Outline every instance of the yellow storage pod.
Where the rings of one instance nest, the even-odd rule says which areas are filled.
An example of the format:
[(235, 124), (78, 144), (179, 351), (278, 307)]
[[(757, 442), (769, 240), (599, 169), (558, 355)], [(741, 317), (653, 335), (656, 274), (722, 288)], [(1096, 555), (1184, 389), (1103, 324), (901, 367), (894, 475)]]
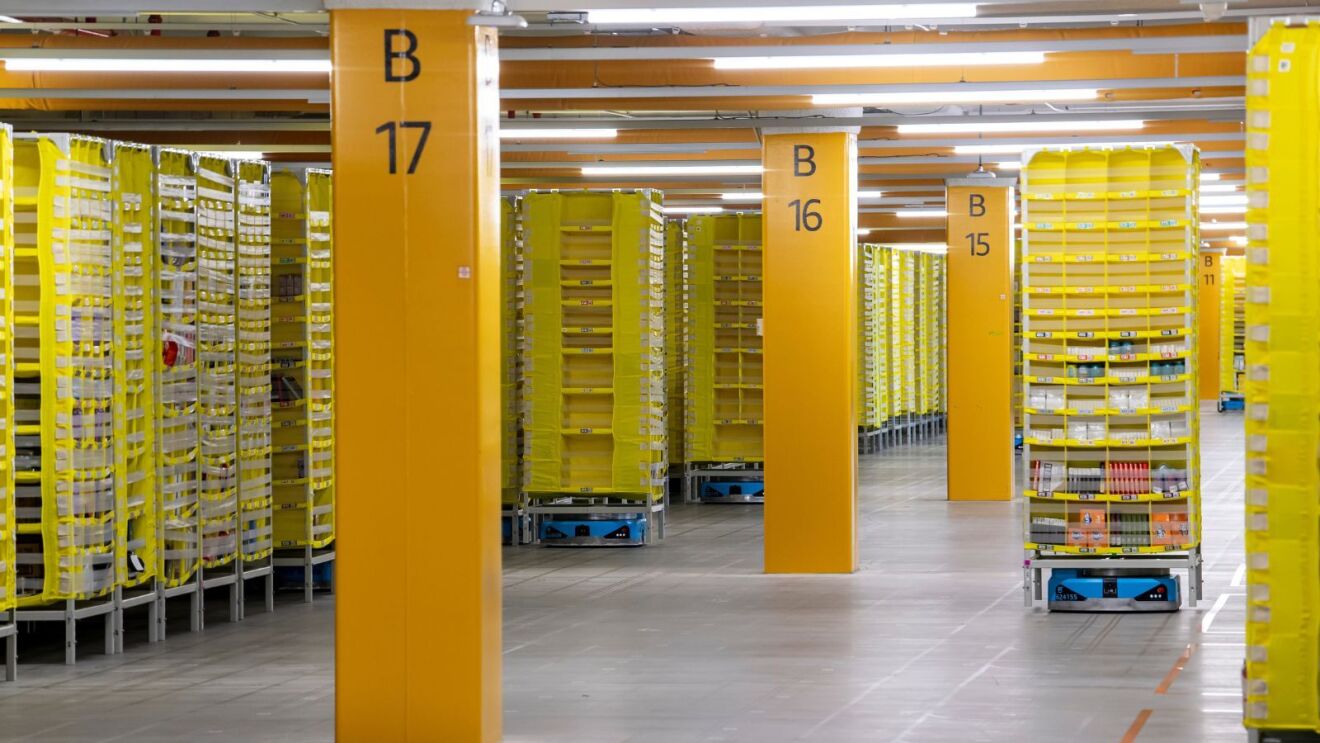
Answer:
[(271, 302), (271, 420), (273, 523), (275, 549), (281, 551), (274, 564), (303, 569), (304, 600), (313, 600), (313, 566), (335, 559), (333, 551), (322, 551), (334, 538), (332, 399), (333, 372), (331, 343), (332, 317), (330, 266), (330, 170), (308, 169), (304, 171), (278, 170), (271, 175), (271, 252), (269, 257)]
[(154, 414), (157, 470), (157, 519), (160, 535), (157, 574), (166, 596), (194, 585), (200, 559), (197, 322), (198, 311), (197, 198), (196, 158), (189, 152), (161, 148), (157, 153), (156, 195), (158, 228), (154, 254), (155, 341), (159, 354)]
[(668, 438), (668, 457), (671, 475), (678, 474), (674, 468), (685, 461), (684, 445), (685, 439), (684, 430), (686, 419), (685, 396), (686, 373), (685, 369), (686, 295), (685, 283), (686, 279), (686, 228), (681, 220), (667, 220), (665, 226), (665, 338)]
[[(197, 166), (198, 326), (200, 495), (203, 568), (211, 570), (236, 563), (238, 553), (239, 512), (238, 503), (237, 397), (236, 238), (237, 191), (231, 160), (210, 156), (201, 156)], [(220, 585), (208, 577), (207, 584)]]
[[(14, 152), (14, 271), (15, 447), (12, 461), (16, 470), (18, 620), (69, 622), (99, 615), (114, 624), (116, 568), (123, 544), (118, 539), (116, 464), (116, 381), (114, 354), (113, 197), (112, 146), (103, 140), (69, 135), (17, 134)], [(66, 643), (66, 663), (75, 661), (75, 642)], [(113, 633), (106, 632), (106, 653), (114, 652)], [(75, 619), (68, 616), (76, 602), (81, 602)], [(40, 608), (58, 600), (63, 607)]]
[[(1200, 596), (1200, 475), (1196, 329), (1199, 155), (1193, 146), (1163, 146), (1027, 150), (1022, 171), (1024, 326), (1026, 552), (1029, 565), (1057, 554), (1123, 557), (1136, 569), (1147, 554), (1184, 562), (1190, 574), (1185, 589), (1191, 606)], [(1041, 569), (1027, 571), (1039, 585)]]
[(717, 463), (763, 461), (763, 426), (764, 394), (762, 340), (759, 326), (762, 316), (762, 217), (758, 214), (698, 215), (688, 219), (687, 284), (688, 318), (686, 344), (687, 369), (686, 434), (685, 461), (690, 465)]
[(156, 368), (154, 278), (153, 254), (149, 249), (155, 234), (155, 160), (150, 147), (117, 142), (114, 152), (113, 173), (113, 262), (114, 290), (113, 356), (116, 379), (115, 466), (118, 553), (116, 571), (122, 589), (150, 584), (158, 573), (157, 497), (154, 424)]
[[(245, 575), (252, 576), (253, 565), (266, 563), (273, 552), (272, 517), (271, 299), (271, 175), (269, 163), (258, 161), (239, 161), (236, 165), (236, 239), (237, 399), (238, 495), (240, 514), (240, 552)], [(273, 583), (273, 575), (267, 572), (268, 580)]]
[(881, 430), (888, 418), (887, 351), (888, 316), (887, 275), (887, 254), (883, 248), (869, 244), (858, 244), (858, 282), (859, 300), (858, 345), (859, 351), (858, 418), (859, 434), (863, 451), (868, 451), (878, 448)]
[[(307, 332), (308, 394), (307, 423), (310, 447), (309, 475), (312, 494), (310, 546), (320, 549), (329, 547), (335, 539), (335, 464), (334, 428), (335, 414), (334, 368), (333, 195), (333, 177), (330, 170), (310, 168), (306, 173), (306, 196), (308, 255), (308, 315)], [(333, 551), (318, 556), (317, 561), (333, 559)]]
[(532, 192), (523, 198), (525, 325), (524, 379), (524, 492), (535, 501), (567, 498), (662, 503), (667, 482), (664, 402), (663, 229), (658, 193), (645, 190), (626, 192)]
[(0, 638), (6, 638), (6, 679), (14, 680), (15, 669), (9, 661), (14, 657), (17, 630), (12, 612), (16, 604), (16, 518), (14, 502), (15, 489), (14, 390), (14, 315), (12, 302), (14, 295), (12, 264), (14, 245), (13, 164), (13, 134), (10, 125), (0, 124), (0, 449), (4, 450), (0, 462)]
[(1244, 256), (1226, 256), (1221, 259), (1221, 275), (1220, 384), (1221, 400), (1227, 397), (1241, 397), (1244, 391), (1245, 359), (1245, 311), (1246, 265)]
[(1320, 447), (1320, 233), (1317, 216), (1320, 205), (1320, 131), (1315, 124), (1320, 117), (1320, 25), (1313, 21), (1298, 26), (1272, 25), (1248, 54), (1246, 163), (1248, 207), (1247, 220), (1245, 333), (1246, 457), (1245, 504), (1246, 610), (1245, 723), (1248, 728), (1279, 733), (1320, 730), (1317, 690), (1320, 679), (1320, 474), (1315, 453)]
[(519, 402), (518, 341), (520, 337), (518, 315), (518, 206), (514, 198), (501, 199), (501, 408), (501, 482), (502, 502), (506, 508), (517, 508), (521, 499), (521, 478), (519, 448)]

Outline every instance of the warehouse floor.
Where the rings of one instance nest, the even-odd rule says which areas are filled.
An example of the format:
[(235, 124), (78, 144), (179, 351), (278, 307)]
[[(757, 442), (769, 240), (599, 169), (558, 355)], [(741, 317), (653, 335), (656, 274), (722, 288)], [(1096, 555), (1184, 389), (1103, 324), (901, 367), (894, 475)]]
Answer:
[[(1208, 412), (1203, 420), (1207, 600), (1196, 610), (1169, 615), (1049, 615), (1022, 607), (1020, 512), (1014, 503), (952, 504), (944, 501), (942, 445), (920, 444), (862, 458), (862, 570), (855, 576), (763, 576), (760, 517), (756, 506), (677, 507), (664, 544), (637, 550), (506, 549), (506, 732), (508, 741), (671, 743), (678, 741), (1007, 741), (1069, 738), (1078, 741), (1242, 741), (1239, 680), (1242, 649), (1241, 415)], [(244, 626), (212, 625), (203, 640), (176, 630), (164, 646), (150, 647), (136, 631), (128, 653), (108, 660), (98, 654), (99, 630), (89, 622), (83, 663), (62, 667), (58, 635), (45, 634), (44, 649), (25, 648), (21, 684), (0, 684), (0, 741), (328, 740), (332, 734), (332, 599), (306, 608), (289, 595), (274, 615), (251, 614)]]

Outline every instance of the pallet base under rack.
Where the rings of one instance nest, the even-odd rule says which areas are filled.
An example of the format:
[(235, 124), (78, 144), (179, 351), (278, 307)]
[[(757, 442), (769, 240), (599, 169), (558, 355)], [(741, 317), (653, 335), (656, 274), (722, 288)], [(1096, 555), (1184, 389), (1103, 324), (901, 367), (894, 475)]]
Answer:
[[(568, 497), (561, 499), (531, 502), (526, 511), (531, 523), (533, 544), (545, 544), (541, 539), (542, 522), (549, 517), (560, 519), (580, 516), (585, 520), (635, 515), (646, 520), (646, 531), (644, 544), (651, 544), (658, 539), (664, 539), (667, 516), (666, 502), (662, 500), (651, 502), (644, 501), (630, 502), (611, 499), (583, 499)], [(583, 541), (578, 546), (596, 546), (592, 543)]]
[(503, 504), (501, 511), (501, 518), (502, 540), (504, 545), (516, 546), (528, 543), (533, 540), (530, 530), (530, 518), (526, 508), (521, 505)]
[(1188, 579), (1184, 593), (1186, 597), (1186, 605), (1190, 608), (1196, 607), (1197, 601), (1204, 598), (1202, 577), (1203, 563), (1201, 551), (1199, 547), (1186, 552), (1177, 552), (1155, 555), (1136, 555), (1111, 557), (1044, 554), (1034, 551), (1028, 551), (1023, 565), (1024, 575), (1024, 605), (1030, 607), (1045, 606), (1045, 589), (1049, 582), (1043, 571), (1057, 569), (1104, 569), (1128, 571), (1153, 570), (1186, 570)]
[(1320, 731), (1291, 730), (1247, 729), (1248, 743), (1320, 743)]
[[(319, 550), (308, 546), (296, 551), (286, 551), (282, 554), (277, 553), (273, 561), (274, 568), (290, 567), (303, 569), (303, 583), (304, 603), (312, 603), (314, 598), (315, 583), (314, 576), (316, 566), (332, 562), (336, 559), (336, 553), (334, 549), (325, 549)], [(334, 594), (334, 574), (332, 570), (331, 577), (330, 592)]]
[(910, 414), (890, 419), (878, 427), (858, 429), (858, 452), (862, 454), (873, 453), (896, 446), (912, 444), (920, 440), (936, 436), (946, 431), (946, 415), (942, 413)]
[[(711, 503), (764, 503), (764, 468), (761, 462), (699, 462), (688, 464), (683, 471), (681, 491), (684, 503), (706, 502)], [(760, 483), (756, 487), (748, 489), (748, 493), (732, 493), (728, 492), (714, 493), (708, 492), (706, 485), (715, 482), (737, 482)]]
[(106, 655), (113, 655), (116, 651), (115, 637), (117, 624), (115, 599), (112, 594), (93, 600), (83, 601), (67, 600), (53, 603), (44, 608), (21, 608), (15, 612), (15, 621), (20, 622), (63, 622), (65, 629), (65, 665), (75, 665), (77, 658), (77, 628), (78, 622), (102, 616), (104, 623), (104, 646)]

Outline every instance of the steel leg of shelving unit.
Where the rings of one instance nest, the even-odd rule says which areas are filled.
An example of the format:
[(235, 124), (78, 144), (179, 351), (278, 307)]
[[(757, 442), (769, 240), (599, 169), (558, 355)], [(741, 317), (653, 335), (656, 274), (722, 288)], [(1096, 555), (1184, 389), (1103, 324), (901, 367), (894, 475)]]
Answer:
[(201, 632), (204, 628), (204, 605), (200, 583), (189, 596), (190, 600), (190, 626), (192, 632)]
[[(275, 611), (275, 579), (273, 561), (273, 555), (270, 559), (272, 564), (270, 570), (265, 577), (265, 608), (267, 613)], [(308, 572), (311, 572), (311, 567), (309, 563)]]
[(76, 646), (77, 642), (76, 621), (74, 617), (74, 605), (72, 601), (66, 601), (64, 622), (65, 626), (65, 640), (66, 644), (65, 653), (65, 665), (73, 665), (76, 663)]
[(1037, 568), (1033, 568), (1033, 587), (1034, 598), (1037, 602), (1043, 600), (1043, 571)]
[[(6, 645), (5, 650), (5, 680), (12, 682), (17, 680), (17, 649), (18, 635), (15, 627), (15, 632), (9, 635), (5, 640)], [(12, 620), (14, 615), (12, 611), (10, 614)]]
[(305, 549), (304, 560), (304, 603), (313, 603), (314, 595), (313, 567), (312, 563), (313, 553), (312, 548), (309, 544)]
[(1023, 567), (1023, 580), (1024, 606), (1030, 609), (1033, 605), (1032, 592), (1033, 582), (1031, 569), (1028, 565)]
[(160, 588), (158, 586), (156, 599), (151, 604), (149, 608), (149, 643), (158, 643), (164, 639), (166, 601)]
[(107, 613), (103, 615), (104, 619), (104, 630), (105, 654), (108, 656), (114, 655), (116, 651), (116, 640), (119, 624), (122, 620), (122, 613), (117, 605), (112, 604), (111, 610)]
[(243, 605), (243, 582), (241, 570), (241, 564), (237, 568), (238, 572), (234, 583), (230, 585), (229, 614), (229, 621), (234, 622), (241, 621), (243, 617), (242, 611)]

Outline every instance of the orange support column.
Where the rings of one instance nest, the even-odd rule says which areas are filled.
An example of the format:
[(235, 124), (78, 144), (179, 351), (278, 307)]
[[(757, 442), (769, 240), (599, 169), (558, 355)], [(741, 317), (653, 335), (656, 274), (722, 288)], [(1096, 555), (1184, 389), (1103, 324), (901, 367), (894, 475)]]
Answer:
[(854, 133), (831, 132), (803, 134), (766, 134), (763, 147), (764, 303), (764, 441), (767, 495), (765, 509), (765, 571), (773, 573), (846, 573), (856, 570), (857, 418), (855, 388), (857, 383), (856, 192), (856, 142)]
[(343, 9), (349, 0), (332, 1), (334, 202), (336, 235), (338, 504), (336, 640), (336, 729), (340, 741), (497, 741), (501, 736), (499, 297), (500, 261), (497, 38), (493, 31), (468, 25), (469, 11)]
[(1220, 394), (1221, 298), (1221, 252), (1213, 250), (1201, 252), (1199, 261), (1198, 324), (1197, 346), (1199, 350), (1198, 357), (1198, 379), (1199, 399), (1205, 401), (1218, 401)]
[(948, 346), (947, 477), (948, 499), (958, 501), (1009, 501), (1013, 495), (1014, 429), (1012, 402), (1013, 346), (1013, 183), (987, 177), (948, 180), (946, 199), (948, 214), (947, 342)]

